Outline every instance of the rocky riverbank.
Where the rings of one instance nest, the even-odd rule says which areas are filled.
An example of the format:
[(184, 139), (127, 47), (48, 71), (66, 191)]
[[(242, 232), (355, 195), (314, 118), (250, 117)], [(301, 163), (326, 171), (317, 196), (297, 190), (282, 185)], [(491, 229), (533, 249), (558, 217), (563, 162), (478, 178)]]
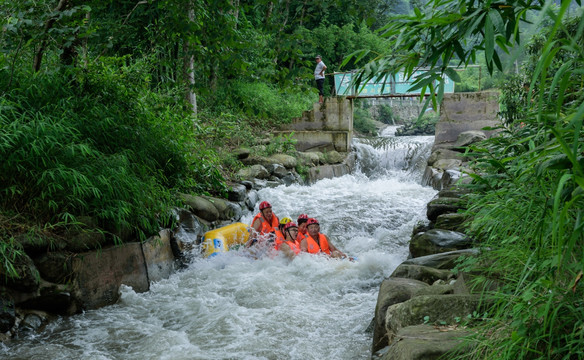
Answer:
[(470, 281), (476, 274), (462, 273), (455, 268), (461, 258), (477, 256), (478, 250), (474, 249), (474, 240), (462, 232), (464, 223), (467, 219), (458, 211), (466, 207), (464, 195), (466, 191), (458, 185), (470, 180), (463, 172), (467, 163), (462, 152), (464, 147), (487, 137), (480, 131), (469, 131), (461, 133), (456, 141), (449, 145), (436, 146), (429, 159), (424, 182), (441, 191), (427, 206), (427, 223), (420, 223), (414, 228), (410, 242), (410, 258), (397, 267), (390, 277), (382, 282), (378, 296), (373, 325), (374, 331), (372, 347), (372, 358), (388, 360), (411, 360), (436, 359), (445, 355), (453, 355), (469, 351), (469, 345), (463, 339), (472, 335), (472, 331), (467, 325), (481, 317), (488, 305), (481, 297), (482, 289), (473, 289)]

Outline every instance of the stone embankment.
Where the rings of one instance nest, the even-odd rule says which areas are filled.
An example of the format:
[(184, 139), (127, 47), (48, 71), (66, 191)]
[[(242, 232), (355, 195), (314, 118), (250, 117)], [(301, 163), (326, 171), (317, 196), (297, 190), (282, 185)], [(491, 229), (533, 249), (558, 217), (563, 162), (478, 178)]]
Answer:
[[(203, 234), (209, 230), (238, 221), (255, 208), (259, 199), (258, 189), (271, 186), (311, 183), (321, 178), (339, 176), (353, 171), (356, 155), (333, 151), (323, 152), (298, 152), (295, 157), (279, 153), (268, 157), (251, 156), (243, 148), (238, 151), (241, 162), (249, 166), (238, 173), (238, 180), (228, 185), (227, 199), (189, 194), (181, 194), (183, 206), (173, 210), (172, 216), (176, 225), (171, 229), (163, 229), (155, 236), (141, 242), (132, 239), (132, 235), (118, 228), (116, 233), (125, 241), (123, 245), (108, 244), (101, 233), (91, 231), (93, 220), (82, 219), (87, 226), (88, 231), (68, 234), (62, 238), (53, 238), (36, 241), (22, 241), (25, 252), (17, 261), (20, 279), (7, 281), (0, 285), (0, 341), (6, 341), (13, 337), (42, 329), (54, 315), (71, 315), (86, 310), (98, 308), (116, 303), (119, 298), (122, 284), (130, 287), (137, 292), (148, 291), (151, 283), (165, 278), (197, 256)], [(296, 167), (306, 169), (304, 178), (296, 172)]]
[[(354, 170), (356, 162), (356, 153), (351, 151), (349, 152), (339, 152), (335, 150), (323, 151), (325, 152), (318, 151), (296, 152), (294, 156), (283, 154), (277, 154), (266, 157), (260, 156), (252, 156), (242, 148), (238, 152), (240, 161), (249, 167), (240, 170), (237, 174), (238, 177), (245, 180), (248, 187), (275, 187), (283, 184), (288, 185), (293, 183), (306, 184), (311, 184), (322, 179), (342, 176), (350, 173)], [(300, 169), (304, 177), (299, 175), (296, 169)]]
[(372, 359), (397, 360), (424, 360), (459, 354), (471, 350), (463, 338), (473, 335), (466, 325), (480, 317), (488, 306), (481, 297), (482, 289), (473, 289), (470, 280), (477, 274), (468, 274), (457, 271), (456, 266), (461, 257), (474, 257), (479, 251), (473, 248), (474, 240), (463, 233), (463, 225), (468, 219), (458, 211), (465, 208), (464, 190), (457, 185), (469, 181), (467, 163), (468, 159), (463, 155), (466, 147), (493, 135), (495, 131), (481, 131), (483, 127), (498, 127), (496, 96), (491, 93), (473, 94), (454, 94), (444, 99), (440, 121), (436, 126), (436, 138), (423, 181), (424, 185), (429, 185), (440, 191), (427, 206), (427, 222), (418, 224), (413, 230), (410, 242), (410, 258), (398, 266), (389, 278), (385, 279), (381, 284), (373, 321)]
[(477, 251), (473, 249), (473, 240), (462, 232), (462, 227), (465, 217), (457, 211), (465, 208), (464, 192), (455, 186), (440, 184), (444, 188), (427, 206), (427, 218), (430, 223), (421, 223), (414, 228), (409, 246), (411, 257), (398, 266), (389, 278), (385, 279), (381, 284), (374, 316), (374, 332), (372, 348), (373, 357), (388, 360), (411, 360), (434, 359), (446, 354), (451, 355), (468, 350), (462, 339), (471, 333), (464, 325), (484, 312), (484, 304), (480, 302), (480, 294), (471, 291), (468, 282), (468, 275), (455, 271), (458, 258), (462, 256), (475, 256)]

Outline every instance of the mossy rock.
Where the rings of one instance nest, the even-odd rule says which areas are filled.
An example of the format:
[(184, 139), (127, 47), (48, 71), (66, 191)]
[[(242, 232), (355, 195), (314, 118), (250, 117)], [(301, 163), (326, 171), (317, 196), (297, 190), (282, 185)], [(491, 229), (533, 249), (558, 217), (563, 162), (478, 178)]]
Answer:
[(391, 306), (406, 301), (411, 298), (421, 289), (429, 287), (429, 285), (418, 280), (402, 278), (388, 278), (381, 283), (375, 310), (375, 322), (372, 348), (374, 352), (388, 345), (388, 338), (386, 333), (385, 320), (387, 308)]
[(451, 198), (441, 197), (443, 198), (438, 198), (431, 201), (427, 204), (427, 218), (431, 221), (436, 221), (438, 216), (447, 213), (456, 213), (460, 209), (466, 208), (466, 202), (459, 198)]
[(469, 346), (465, 345), (464, 338), (473, 335), (470, 331), (460, 327), (437, 327), (430, 325), (415, 325), (402, 328), (395, 335), (395, 340), (383, 355), (382, 360), (426, 360), (443, 358), (449, 359), (468, 352)]
[(404, 302), (393, 305), (387, 308), (385, 323), (386, 329), (390, 339), (401, 329), (408, 326), (425, 324), (425, 322), (449, 324), (457, 324), (459, 319), (465, 318), (476, 311), (480, 313), (485, 309), (485, 304), (479, 295), (453, 295), (423, 295), (414, 297)]
[(405, 278), (414, 279), (426, 283), (430, 285), (439, 280), (448, 280), (454, 276), (452, 272), (448, 270), (442, 270), (431, 267), (418, 265), (410, 265), (401, 263), (393, 272), (390, 277), (393, 278)]
[(466, 215), (458, 213), (448, 213), (437, 216), (434, 227), (437, 229), (450, 230), (455, 231), (459, 231), (463, 229), (463, 224), (467, 219)]
[(412, 237), (410, 244), (410, 252), (414, 258), (438, 253), (442, 253), (457, 250), (470, 248), (473, 244), (471, 239), (463, 233), (447, 230), (437, 229), (433, 229), (423, 233), (419, 233)]
[(210, 221), (216, 221), (219, 217), (219, 212), (215, 206), (208, 200), (204, 198), (199, 196), (195, 196), (188, 194), (181, 194), (180, 196), (185, 204), (190, 207), (193, 213), (197, 216), (205, 220)]
[(273, 163), (281, 164), (282, 165), (288, 169), (292, 169), (296, 167), (298, 163), (297, 159), (294, 157), (290, 155), (284, 154), (274, 154), (267, 158), (273, 161)]

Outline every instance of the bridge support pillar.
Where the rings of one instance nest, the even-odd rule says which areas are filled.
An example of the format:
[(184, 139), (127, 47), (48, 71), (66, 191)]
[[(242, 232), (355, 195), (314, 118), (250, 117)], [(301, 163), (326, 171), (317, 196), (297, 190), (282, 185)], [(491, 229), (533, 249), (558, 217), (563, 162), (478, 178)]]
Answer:
[(294, 132), (294, 137), (297, 141), (296, 148), (300, 151), (331, 151), (346, 152), (350, 151), (353, 132), (353, 101), (344, 97), (330, 97), (325, 99), (323, 104), (315, 103), (312, 110), (306, 111), (303, 113), (302, 117), (293, 119), (291, 124), (287, 126), (283, 132), (286, 133)]

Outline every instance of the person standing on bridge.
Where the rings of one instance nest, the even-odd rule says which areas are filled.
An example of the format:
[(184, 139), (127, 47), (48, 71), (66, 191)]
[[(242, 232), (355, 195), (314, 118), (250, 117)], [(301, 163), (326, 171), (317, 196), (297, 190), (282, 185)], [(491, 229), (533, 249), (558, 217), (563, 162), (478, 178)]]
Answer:
[(323, 99), (324, 91), (323, 93), (325, 78), (325, 71), (327, 67), (322, 60), (321, 56), (317, 55), (315, 59), (316, 61), (316, 66), (314, 71), (314, 75), (316, 82), (317, 88), (319, 92), (319, 103), (321, 104), (323, 103)]

